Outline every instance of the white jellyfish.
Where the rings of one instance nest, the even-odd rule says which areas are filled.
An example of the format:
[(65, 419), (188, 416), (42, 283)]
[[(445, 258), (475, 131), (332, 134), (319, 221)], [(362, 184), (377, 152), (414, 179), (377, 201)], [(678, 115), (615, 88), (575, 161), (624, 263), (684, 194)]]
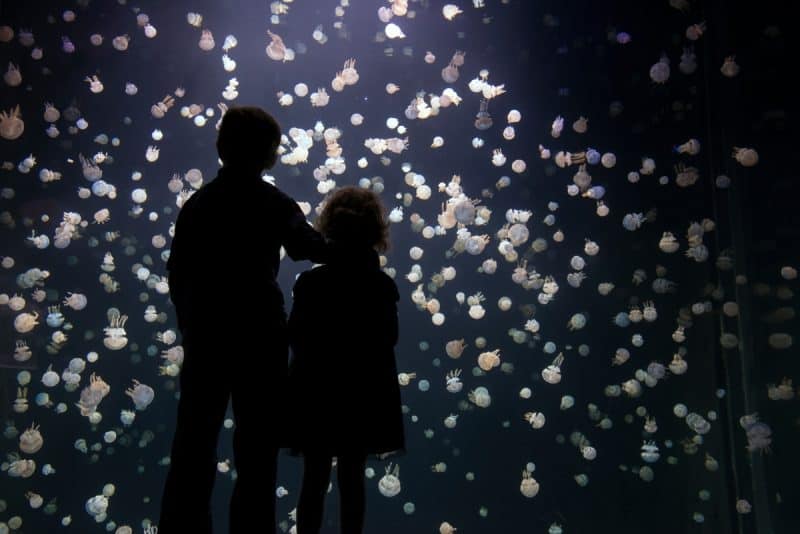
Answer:
[(135, 387), (126, 389), (126, 394), (132, 398), (137, 410), (144, 410), (151, 404), (154, 399), (155, 392), (151, 387), (141, 383), (134, 379), (133, 382)]
[(520, 485), (520, 493), (527, 498), (533, 498), (538, 494), (540, 487), (539, 483), (532, 477), (532, 473), (526, 469), (522, 473), (522, 479)]
[(487, 388), (481, 386), (469, 392), (468, 396), (468, 400), (473, 403), (479, 407), (483, 408), (487, 408), (491, 403), (491, 397)]
[(391, 498), (400, 493), (401, 489), (401, 483), (399, 477), (399, 465), (396, 464), (393, 471), (391, 462), (385, 469), (385, 475), (379, 480), (378, 487), (380, 492), (383, 496)]
[(405, 35), (399, 26), (393, 23), (390, 23), (385, 26), (384, 32), (389, 39), (395, 39), (407, 37)]

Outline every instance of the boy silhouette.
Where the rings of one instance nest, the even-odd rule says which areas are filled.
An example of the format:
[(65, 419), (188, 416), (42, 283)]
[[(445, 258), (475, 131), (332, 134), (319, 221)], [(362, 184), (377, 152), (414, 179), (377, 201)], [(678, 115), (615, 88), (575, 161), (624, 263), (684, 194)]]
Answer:
[(210, 502), (216, 473), (218, 435), (231, 397), (235, 423), (233, 439), (234, 459), (237, 474), (230, 506), (230, 533), (275, 532), (275, 486), (281, 417), (280, 410), (287, 375), (288, 355), (287, 323), (282, 292), (277, 282), (281, 245), (291, 259), (325, 263), (328, 254), (325, 240), (307, 222), (296, 201), (261, 179), (261, 172), (275, 165), (281, 136), (279, 123), (262, 109), (254, 107), (232, 107), (222, 117), (216, 147), (223, 164), (214, 180), (204, 185), (185, 202), (178, 216), (168, 262), (170, 297), (175, 306), (185, 357), (179, 377), (180, 395), (171, 461), (162, 499), (159, 534), (187, 533), (212, 534)]

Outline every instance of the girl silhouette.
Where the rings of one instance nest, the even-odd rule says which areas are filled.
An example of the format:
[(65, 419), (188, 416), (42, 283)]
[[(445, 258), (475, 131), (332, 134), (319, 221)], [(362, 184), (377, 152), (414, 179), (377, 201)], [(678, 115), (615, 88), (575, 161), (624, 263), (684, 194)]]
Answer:
[(332, 461), (335, 456), (341, 501), (341, 532), (347, 534), (357, 534), (363, 531), (365, 507), (364, 469), (366, 457), (374, 454), (383, 456), (404, 451), (404, 434), (394, 349), (398, 336), (397, 302), (400, 297), (394, 281), (380, 269), (378, 250), (386, 250), (388, 243), (388, 227), (379, 198), (371, 191), (346, 186), (329, 197), (315, 225), (329, 243), (330, 263), (302, 273), (296, 281), (293, 292), (294, 303), (289, 320), (289, 333), (292, 352), (289, 374), (290, 421), (289, 426), (291, 453), (304, 456), (304, 477), (297, 510), (298, 534), (317, 534), (321, 527), (325, 495), (329, 482)]

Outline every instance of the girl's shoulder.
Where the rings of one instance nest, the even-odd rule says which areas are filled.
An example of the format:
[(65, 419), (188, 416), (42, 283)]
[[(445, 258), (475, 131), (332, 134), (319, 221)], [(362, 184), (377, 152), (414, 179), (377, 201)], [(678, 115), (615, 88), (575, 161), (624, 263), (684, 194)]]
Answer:
[(399, 300), (399, 293), (396, 283), (391, 277), (381, 270), (368, 271), (360, 273), (356, 276), (343, 276), (341, 270), (328, 265), (320, 265), (300, 273), (295, 283), (293, 291), (304, 290), (317, 293), (321, 289), (327, 288), (337, 290), (350, 286), (354, 289), (360, 289), (364, 292), (377, 293), (395, 301)]
[(378, 271), (379, 275), (380, 283), (387, 295), (391, 296), (394, 301), (399, 301), (399, 291), (397, 286), (393, 278), (381, 270), (382, 271)]

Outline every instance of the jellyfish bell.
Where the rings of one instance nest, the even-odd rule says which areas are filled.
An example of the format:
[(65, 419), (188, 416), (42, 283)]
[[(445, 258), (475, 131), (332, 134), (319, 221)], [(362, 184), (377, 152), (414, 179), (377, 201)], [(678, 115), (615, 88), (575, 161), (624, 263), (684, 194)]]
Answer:
[(399, 26), (393, 23), (388, 23), (385, 27), (384, 32), (389, 39), (405, 38), (407, 36), (403, 32)]
[(488, 100), (481, 100), (479, 110), (477, 114), (474, 123), (476, 129), (481, 130), (486, 130), (492, 127), (493, 122), (491, 117), (488, 112)]

